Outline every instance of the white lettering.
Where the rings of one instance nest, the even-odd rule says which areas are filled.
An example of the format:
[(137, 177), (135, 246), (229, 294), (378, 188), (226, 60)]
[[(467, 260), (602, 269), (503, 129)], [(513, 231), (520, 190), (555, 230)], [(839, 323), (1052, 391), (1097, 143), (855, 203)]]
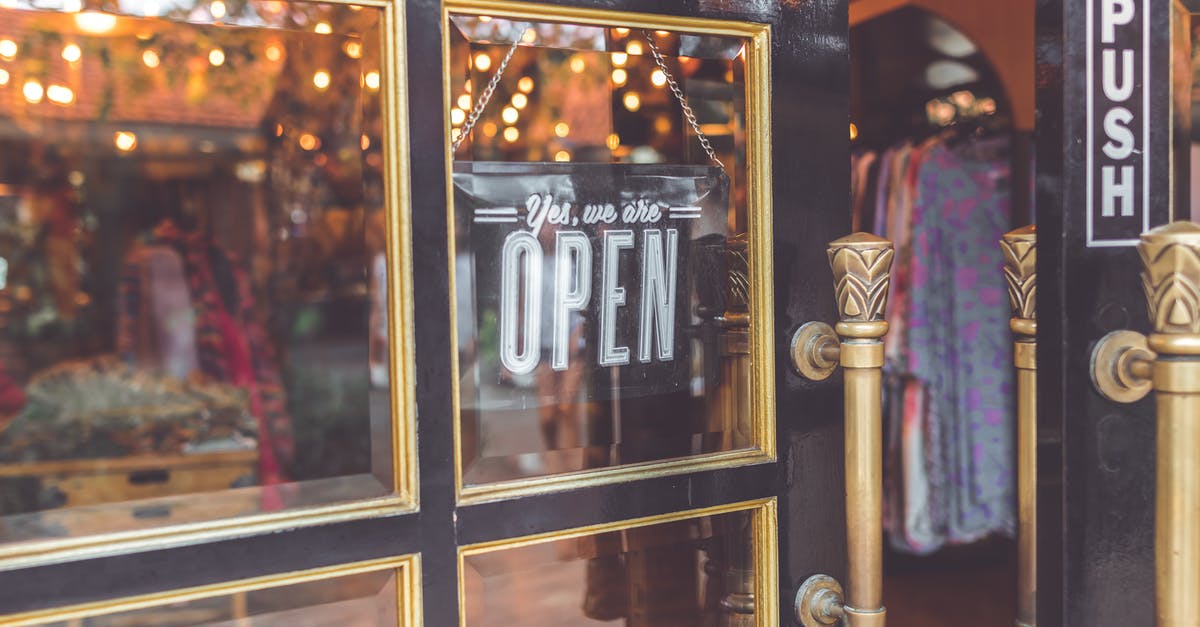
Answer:
[(1105, 115), (1103, 123), (1105, 133), (1109, 140), (1102, 147), (1104, 154), (1113, 160), (1120, 160), (1128, 158), (1133, 152), (1135, 137), (1127, 126), (1134, 118), (1133, 114), (1127, 109), (1123, 107), (1114, 107)]
[(570, 312), (584, 309), (590, 300), (591, 284), (592, 253), (587, 235), (577, 231), (563, 231), (556, 233), (555, 285), (555, 295), (553, 324), (552, 369), (559, 371), (567, 370), (569, 363), (569, 345), (571, 332)]
[(1116, 166), (1103, 166), (1102, 171), (1102, 183), (1101, 187), (1102, 205), (1102, 216), (1109, 217), (1115, 216), (1115, 199), (1119, 197), (1121, 201), (1121, 216), (1134, 216), (1134, 166), (1121, 166), (1121, 183), (1115, 181)]
[(663, 361), (673, 360), (676, 279), (678, 248), (678, 230), (667, 229), (666, 259), (664, 264), (662, 234), (660, 229), (651, 229), (644, 232), (642, 287), (643, 292), (639, 340), (639, 360), (645, 364), (651, 361), (652, 330), (657, 330), (657, 358)]
[(617, 285), (620, 251), (634, 247), (634, 236), (632, 230), (609, 230), (603, 235), (601, 291), (599, 366), (604, 367), (626, 365), (630, 360), (630, 349), (626, 346), (616, 346), (616, 322), (617, 308), (626, 304), (625, 289)]
[[(526, 231), (515, 231), (507, 237), (502, 248), (500, 302), (500, 355), (503, 366), (515, 374), (529, 374), (535, 369), (540, 359), (540, 324), (542, 253), (541, 247), (534, 235)], [(524, 280), (523, 307), (519, 302), (522, 291), (522, 277)], [(523, 322), (521, 333), (518, 333), (518, 321)]]
[(1101, 0), (1101, 43), (1110, 44), (1115, 42), (1115, 27), (1119, 25), (1127, 25), (1133, 20), (1135, 10), (1133, 0)]
[(1116, 50), (1106, 49), (1102, 51), (1102, 82), (1104, 95), (1113, 102), (1123, 102), (1129, 99), (1133, 92), (1135, 80), (1134, 69), (1135, 56), (1133, 50), (1127, 49), (1122, 50), (1121, 75), (1122, 79), (1118, 85), (1116, 62)]

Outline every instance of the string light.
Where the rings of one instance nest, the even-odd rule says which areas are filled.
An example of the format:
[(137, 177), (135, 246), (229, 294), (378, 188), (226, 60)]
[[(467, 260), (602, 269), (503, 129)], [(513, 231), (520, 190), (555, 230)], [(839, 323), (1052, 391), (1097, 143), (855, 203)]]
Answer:
[(522, 36), (522, 40), (524, 43), (531, 44), (535, 42), (537, 37), (537, 32), (534, 28), (530, 27), (525, 30)]
[(324, 91), (329, 88), (331, 81), (330, 73), (324, 70), (320, 70), (315, 72), (312, 80), (315, 87), (320, 91)]
[(512, 106), (519, 110), (525, 108), (528, 103), (528, 99), (526, 95), (522, 93), (517, 93), (512, 96), (511, 100)]
[(665, 74), (661, 69), (655, 69), (651, 74), (650, 78), (653, 85), (660, 87), (664, 86), (667, 82)]
[(31, 78), (23, 84), (22, 92), (26, 101), (32, 104), (37, 104), (43, 99), (44, 93), (44, 89), (40, 82)]
[(607, 147), (611, 150), (616, 150), (620, 145), (620, 139), (619, 135), (615, 133), (612, 133), (607, 136), (606, 141)]
[(637, 112), (641, 104), (640, 97), (636, 92), (628, 92), (623, 98), (623, 103), (626, 109), (632, 112)]
[(508, 105), (501, 111), (501, 117), (504, 122), (509, 125), (514, 124), (518, 121), (519, 113), (517, 109)]
[(344, 45), (344, 51), (349, 58), (355, 59), (359, 59), (362, 57), (363, 49), (361, 42), (354, 40), (347, 40)]
[(127, 131), (117, 131), (114, 135), (113, 141), (116, 148), (121, 151), (126, 152), (134, 150), (137, 145), (137, 138), (134, 133)]
[(317, 23), (314, 28), (314, 32), (321, 34), (332, 34), (332, 29), (331, 25), (327, 22), (322, 21)]
[(615, 68), (612, 73), (612, 82), (618, 87), (622, 86), (626, 83), (628, 76), (626, 70), (619, 68)]
[(457, 108), (453, 108), (450, 113), (451, 121), (453, 125), (457, 126), (463, 124), (465, 121), (466, 116), (465, 112), (461, 109)]
[(70, 13), (79, 13), (82, 9), (82, 4), (81, 0), (64, 0), (62, 7), (62, 11)]
[(465, 110), (470, 110), (472, 102), (470, 94), (461, 94), (457, 99), (457, 103), (458, 107)]
[(515, 142), (519, 138), (520, 134), (519, 130), (514, 127), (508, 127), (504, 129), (503, 134), (504, 139), (509, 142)]
[(160, 10), (160, 6), (158, 0), (145, 0), (142, 5), (142, 14), (147, 17), (154, 17), (158, 15)]
[(270, 44), (265, 50), (265, 55), (268, 60), (272, 62), (277, 62), (283, 57), (283, 50), (278, 44)]
[(0, 57), (6, 60), (12, 60), (18, 53), (19, 48), (15, 41), (8, 39), (2, 39), (0, 42)]
[(462, 138), (462, 129), (458, 128), (452, 128), (451, 132), (451, 136), (452, 142), (457, 142), (461, 136)]
[(482, 128), (484, 135), (490, 138), (495, 137), (498, 132), (498, 126), (493, 122), (486, 122)]
[(226, 59), (225, 54), (221, 48), (215, 48), (209, 52), (208, 58), (209, 63), (215, 67), (223, 65)]
[(525, 76), (519, 79), (517, 87), (520, 92), (528, 94), (533, 90), (534, 86), (534, 82), (533, 77)]
[(570, 127), (565, 121), (561, 121), (554, 125), (554, 131), (555, 135), (561, 138), (566, 137), (570, 131)]
[(571, 160), (571, 156), (569, 152), (564, 150), (560, 150), (555, 153), (554, 158), (555, 162), (568, 162)]
[(849, 123), (849, 136), (851, 141), (855, 140), (858, 136), (858, 127), (853, 123)]
[(49, 86), (46, 90), (46, 95), (47, 99), (56, 104), (65, 105), (71, 104), (75, 98), (74, 92), (68, 87), (61, 85), (55, 84)]
[(580, 55), (575, 55), (570, 58), (569, 66), (572, 72), (577, 74), (583, 72), (586, 68), (586, 62)]
[(7, 70), (0, 68), (0, 86), (6, 86), (10, 81), (11, 76)]
[(491, 66), (491, 58), (486, 53), (480, 52), (474, 58), (474, 67), (480, 71), (487, 71)]
[(366, 86), (371, 90), (378, 90), (380, 86), (380, 74), (376, 71), (371, 71), (366, 73), (364, 80)]
[(623, 36), (628, 34), (630, 31), (630, 29), (621, 27), (622, 28), (615, 28), (615, 32), (619, 35)]
[(62, 58), (69, 63), (77, 63), (82, 57), (82, 50), (77, 44), (71, 43), (64, 46), (64, 47), (61, 53)]
[(635, 55), (635, 56), (643, 54), (643, 48), (641, 42), (635, 40), (629, 42), (626, 47), (626, 52), (630, 55)]
[(150, 68), (157, 68), (160, 64), (160, 57), (154, 50), (148, 49), (142, 53), (142, 60), (145, 65)]
[(623, 67), (627, 62), (628, 58), (628, 54), (623, 52), (613, 52), (612, 55), (612, 64), (617, 67)]
[(117, 21), (117, 17), (112, 14), (95, 11), (86, 11), (84, 12), (75, 14), (74, 19), (77, 26), (83, 31), (92, 34), (104, 34), (110, 32), (115, 28)]
[(368, 150), (371, 144), (369, 136), (363, 133), (360, 140), (360, 145), (362, 150), (364, 151)]
[(304, 133), (299, 137), (298, 142), (301, 148), (306, 151), (311, 151), (316, 149), (319, 143), (317, 138), (313, 135), (308, 133)]
[(227, 10), (225, 3), (221, 0), (213, 0), (209, 6), (209, 10), (212, 17), (219, 20), (226, 16)]

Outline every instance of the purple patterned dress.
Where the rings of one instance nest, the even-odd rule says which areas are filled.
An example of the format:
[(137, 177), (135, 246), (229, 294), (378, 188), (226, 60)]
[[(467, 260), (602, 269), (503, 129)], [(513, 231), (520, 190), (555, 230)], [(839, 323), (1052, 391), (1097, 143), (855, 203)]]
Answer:
[(924, 553), (946, 544), (969, 543), (999, 532), (1011, 536), (1015, 531), (1013, 454), (1014, 410), (1008, 304), (998, 240), (1010, 227), (1009, 164), (1006, 140), (982, 140), (954, 146), (937, 145), (929, 149), (919, 171), (913, 211), (905, 336), (907, 371), (924, 385), (925, 395), (923, 416), (905, 416), (905, 432), (911, 421), (919, 426), (925, 456), (932, 535), (911, 549)]

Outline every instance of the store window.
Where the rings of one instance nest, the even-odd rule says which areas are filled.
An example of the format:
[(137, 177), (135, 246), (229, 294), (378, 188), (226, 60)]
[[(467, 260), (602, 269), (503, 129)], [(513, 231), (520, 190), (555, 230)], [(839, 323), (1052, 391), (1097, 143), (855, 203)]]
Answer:
[(395, 496), (397, 488), (394, 406), (389, 354), (389, 238), (399, 237), (385, 161), (386, 86), (382, 39), (393, 9), (322, 3), (147, 0), (100, 8), (68, 1), (58, 10), (42, 10), (40, 1), (14, 0), (0, 7), (0, 543), (44, 541), (223, 519)]
[(467, 497), (540, 487), (638, 466), (664, 470), (721, 458), (728, 464), (772, 454), (771, 367), (767, 297), (769, 246), (765, 137), (759, 133), (766, 98), (763, 30), (695, 32), (652, 25), (652, 15), (622, 23), (474, 13), (452, 7), (448, 17), (448, 130), (454, 162), (453, 224), (461, 490)]

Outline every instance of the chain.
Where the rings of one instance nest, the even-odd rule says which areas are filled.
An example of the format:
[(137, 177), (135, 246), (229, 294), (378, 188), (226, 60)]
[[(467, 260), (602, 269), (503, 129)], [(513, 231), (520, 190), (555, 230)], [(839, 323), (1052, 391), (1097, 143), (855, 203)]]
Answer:
[[(656, 64), (663, 73), (670, 89), (680, 104), (686, 119), (696, 135), (703, 149), (709, 158), (724, 170), (725, 166), (717, 156), (707, 136), (702, 132), (697, 119), (683, 91), (670, 71), (658, 47), (648, 33), (643, 33)], [(486, 106), (489, 102), (505, 71), (521, 42), (524, 31), (520, 35), (516, 36), (513, 43), (485, 88), (480, 94), (464, 123), (460, 134), (452, 143), (452, 154), (456, 153), (461, 145), (473, 130)]]
[(521, 34), (515, 37), (514, 41), (486, 87), (481, 93), (474, 106), (467, 117), (458, 138), (452, 142), (452, 155), (456, 153), (462, 144), (472, 131), (484, 109), (490, 100), (505, 71), (521, 42), (524, 30)]
[(679, 102), (686, 119), (696, 134), (701, 145), (709, 158), (723, 169), (725, 169), (724, 165), (716, 155), (707, 136), (701, 131), (698, 121), (683, 92), (672, 74), (669, 70), (662, 55), (652, 37), (647, 33), (643, 32), (656, 64), (663, 73), (665, 77), (669, 87)]

